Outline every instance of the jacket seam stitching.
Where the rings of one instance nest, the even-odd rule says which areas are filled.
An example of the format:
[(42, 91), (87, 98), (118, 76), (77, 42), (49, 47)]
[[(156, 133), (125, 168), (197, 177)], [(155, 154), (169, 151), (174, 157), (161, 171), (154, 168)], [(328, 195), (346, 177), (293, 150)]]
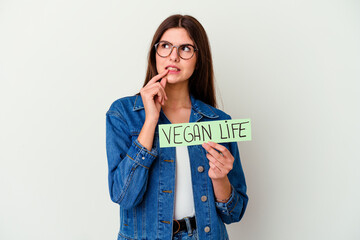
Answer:
[[(235, 193), (234, 195), (229, 202), (230, 203), (225, 204), (228, 206), (232, 203), (235, 197)], [(233, 189), (233, 185), (232, 187), (232, 191), (236, 191)]]
[(126, 123), (126, 121), (122, 116), (121, 114), (115, 111), (112, 111), (110, 110), (106, 113), (110, 116), (113, 116), (118, 118), (124, 122)]
[[(148, 152), (151, 156), (156, 157), (156, 156), (151, 153), (152, 152), (147, 151), (147, 154)], [(143, 148), (141, 147), (140, 147), (135, 141), (134, 143), (135, 145), (141, 149)]]
[(234, 210), (239, 200), (238, 196), (237, 199), (237, 200), (234, 206), (229, 212), (230, 213)]
[[(120, 203), (123, 199), (125, 197), (125, 193), (126, 193), (132, 179), (134, 174), (134, 170), (137, 168), (134, 169), (133, 167), (131, 168), (132, 170), (124, 188), (124, 189), (120, 195), (118, 201), (117, 201), (120, 205)], [(134, 163), (133, 166), (135, 165)]]
[[(208, 199), (206, 203), (207, 205), (209, 217), (210, 220), (211, 218), (211, 211), (210, 202)], [(209, 196), (209, 188), (207, 184), (206, 187), (207, 196)], [(212, 235), (211, 231), (207, 233), (209, 235), (210, 239), (212, 239)], [(209, 226), (210, 228), (211, 226), (210, 231), (212, 227), (211, 223), (211, 219), (210, 222)]]
[(149, 169), (149, 167), (147, 167), (144, 165), (140, 163), (132, 158), (127, 154), (128, 157), (136, 163), (141, 166), (147, 169)]
[(214, 116), (211, 117), (215, 117), (215, 118), (219, 116), (210, 108), (210, 107), (206, 105), (210, 110), (210, 112), (211, 110), (214, 115)]
[(127, 237), (120, 233), (122, 232), (119, 232), (119, 234), (119, 235), (129, 240), (135, 240), (132, 238)]

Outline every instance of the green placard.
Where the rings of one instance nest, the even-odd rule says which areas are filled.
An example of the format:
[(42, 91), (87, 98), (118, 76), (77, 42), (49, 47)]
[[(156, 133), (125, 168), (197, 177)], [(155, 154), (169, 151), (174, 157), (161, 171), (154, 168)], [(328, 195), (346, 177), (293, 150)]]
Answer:
[(190, 123), (170, 124), (163, 124), (159, 125), (159, 133), (160, 147), (171, 147), (193, 145), (198, 145), (210, 141), (218, 143), (226, 142), (247, 141), (251, 141), (251, 123), (250, 119), (235, 119), (231, 120), (211, 121)]

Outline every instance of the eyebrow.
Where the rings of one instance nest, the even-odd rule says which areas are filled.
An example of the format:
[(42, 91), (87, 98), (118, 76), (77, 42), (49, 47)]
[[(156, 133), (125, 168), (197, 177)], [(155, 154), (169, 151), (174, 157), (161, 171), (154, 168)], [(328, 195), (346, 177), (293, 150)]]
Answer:
[[(189, 45), (194, 46), (194, 44), (188, 43), (183, 43), (178, 45)], [(173, 45), (175, 45), (169, 41), (165, 40), (161, 40), (158, 42), (167, 42)]]

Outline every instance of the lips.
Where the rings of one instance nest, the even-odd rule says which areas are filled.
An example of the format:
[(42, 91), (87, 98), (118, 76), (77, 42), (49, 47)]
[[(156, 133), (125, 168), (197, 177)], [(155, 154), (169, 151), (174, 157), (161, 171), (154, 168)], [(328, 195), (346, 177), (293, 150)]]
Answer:
[(168, 69), (170, 71), (180, 71), (180, 69), (175, 66), (168, 66), (164, 69)]

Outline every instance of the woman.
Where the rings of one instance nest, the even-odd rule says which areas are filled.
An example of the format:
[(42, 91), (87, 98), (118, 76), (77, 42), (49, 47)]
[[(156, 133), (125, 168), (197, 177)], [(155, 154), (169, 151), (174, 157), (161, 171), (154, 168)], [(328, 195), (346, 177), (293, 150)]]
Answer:
[(237, 144), (233, 143), (218, 144), (211, 142), (189, 147), (159, 148), (158, 124), (180, 123), (231, 119), (229, 115), (215, 108), (216, 104), (213, 75), (212, 60), (207, 35), (199, 22), (191, 16), (173, 15), (163, 21), (154, 35), (149, 54), (147, 73), (143, 87), (137, 95), (116, 100), (111, 106), (106, 115), (106, 141), (109, 171), (109, 187), (111, 199), (120, 205), (120, 230), (117, 239), (212, 239), (217, 240), (228, 239), (225, 224), (240, 221), (245, 211), (248, 200), (244, 175), (241, 166)]

